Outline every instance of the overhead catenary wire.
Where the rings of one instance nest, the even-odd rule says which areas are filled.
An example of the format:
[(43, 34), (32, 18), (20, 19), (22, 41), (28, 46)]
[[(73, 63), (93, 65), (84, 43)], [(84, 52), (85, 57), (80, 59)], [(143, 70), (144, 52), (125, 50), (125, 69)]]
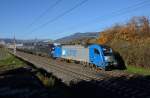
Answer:
[(39, 18), (40, 19), (46, 14), (54, 9), (57, 5), (63, 1), (64, 0), (56, 0), (58, 1), (54, 2), (55, 3), (50, 6), (42, 13), (30, 23), (27, 27), (31, 28), (38, 20), (39, 22)]
[(52, 19), (47, 21), (47, 22), (42, 24), (36, 28), (34, 29), (30, 32), (29, 31), (30, 34), (37, 30), (38, 30), (49, 24), (54, 22), (66, 15), (73, 11), (74, 10), (81, 6), (89, 0), (84, 0), (80, 2), (71, 8), (64, 12)]
[[(147, 4), (149, 4), (147, 2), (143, 1), (142, 2), (134, 4), (134, 5), (129, 6), (122, 9), (116, 10), (118, 11), (113, 11), (113, 12), (109, 14), (109, 13), (105, 15), (102, 16), (112, 16), (110, 18), (106, 20), (104, 19), (99, 22), (102, 22), (103, 22), (113, 18), (117, 16), (119, 16), (127, 14), (129, 12), (134, 11), (146, 5)], [(91, 20), (87, 22), (82, 23), (82, 25), (80, 24), (81, 25), (77, 25), (67, 28), (67, 30), (76, 28), (81, 27), (79, 28), (83, 27), (81, 28), (88, 26), (89, 24), (90, 26), (92, 22), (97, 22), (99, 21), (95, 21), (101, 18), (100, 17), (98, 18), (97, 18), (93, 20)], [(54, 36), (59, 36), (65, 34), (70, 34), (63, 31), (66, 31), (64, 30), (57, 33), (57, 31)], [(62, 32), (64, 33), (59, 33)], [(145, 0), (147, 1), (149, 0)]]
[[(127, 13), (128, 12), (134, 11), (136, 9), (140, 8), (144, 6), (143, 3), (145, 3), (145, 1), (141, 1), (143, 2), (139, 2), (133, 5), (126, 7), (122, 9), (116, 10), (118, 11), (113, 11), (113, 12), (106, 14), (109, 15), (113, 14), (113, 17), (109, 18), (110, 19), (116, 17), (118, 15), (119, 17), (120, 14), (123, 15)], [(50, 23), (52, 23), (58, 19), (62, 17), (57, 17), (60, 16), (63, 14), (65, 13), (63, 13), (59, 15), (53, 19), (48, 21), (49, 22), (43, 23), (45, 24), (39, 25), (42, 27)], [(93, 23), (91, 22), (96, 22), (94, 21), (93, 20), (93, 19), (89, 21), (82, 24), (87, 24), (85, 25), (79, 26), (81, 27), (88, 26), (86, 25)], [(63, 34), (70, 34), (65, 32), (63, 33), (57, 32), (59, 33), (57, 33), (56, 31), (55, 36), (57, 36)], [(37, 30), (42, 29), (38, 27), (38, 28), (33, 30), (30, 34)], [(80, 3), (85, 2), (85, 0), (83, 1)], [(74, 26), (72, 27), (70, 28), (72, 28), (76, 27)], [(68, 10), (69, 11), (68, 9), (66, 12), (66, 14)], [(103, 16), (100, 17), (98, 18), (101, 18)], [(101, 22), (104, 21), (103, 19)], [(70, 11), (72, 9), (71, 7)], [(98, 19), (94, 19), (95, 20), (99, 19), (97, 18)], [(67, 30), (69, 29), (68, 27)], [(61, 29), (60, 31), (62, 32)], [(106, 15), (102, 15), (104, 16)]]

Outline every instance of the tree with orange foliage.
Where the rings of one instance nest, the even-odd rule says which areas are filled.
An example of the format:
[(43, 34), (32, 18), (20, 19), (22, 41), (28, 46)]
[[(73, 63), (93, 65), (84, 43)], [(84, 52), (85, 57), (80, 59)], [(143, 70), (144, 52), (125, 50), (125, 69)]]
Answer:
[(147, 18), (143, 16), (140, 20), (141, 24), (141, 32), (142, 32), (144, 36), (150, 36), (150, 29), (149, 22), (148, 18)]

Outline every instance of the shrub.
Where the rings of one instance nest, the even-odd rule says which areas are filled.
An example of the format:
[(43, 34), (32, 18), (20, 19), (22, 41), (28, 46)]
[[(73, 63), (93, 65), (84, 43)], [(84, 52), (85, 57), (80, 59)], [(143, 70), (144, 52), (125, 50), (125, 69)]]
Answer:
[(150, 68), (150, 33), (150, 28), (148, 19), (145, 17), (134, 17), (125, 25), (118, 25), (113, 27), (106, 30), (101, 33), (100, 32), (100, 36), (97, 42), (101, 44), (105, 44), (110, 46), (111, 47), (120, 54), (120, 55), (123, 59), (126, 65), (138, 66), (143, 67)]
[(48, 76), (41, 74), (43, 73), (38, 72), (36, 75), (43, 84), (44, 85), (46, 86), (44, 87), (53, 88), (55, 85), (55, 78), (51, 77), (53, 76)]

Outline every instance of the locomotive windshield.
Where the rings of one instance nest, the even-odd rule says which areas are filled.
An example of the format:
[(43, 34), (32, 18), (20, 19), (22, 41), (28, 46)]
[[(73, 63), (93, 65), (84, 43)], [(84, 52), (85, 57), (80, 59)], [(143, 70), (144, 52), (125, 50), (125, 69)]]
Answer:
[(99, 55), (100, 54), (99, 50), (95, 49), (94, 48), (94, 53)]
[(106, 46), (102, 46), (103, 52), (105, 57), (106, 56), (111, 56), (112, 54), (112, 49), (110, 47)]

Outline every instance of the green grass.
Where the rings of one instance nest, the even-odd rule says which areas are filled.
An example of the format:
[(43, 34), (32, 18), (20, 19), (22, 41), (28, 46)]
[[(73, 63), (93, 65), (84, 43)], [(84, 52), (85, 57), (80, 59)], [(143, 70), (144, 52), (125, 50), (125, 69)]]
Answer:
[(8, 53), (7, 49), (3, 48), (0, 48), (0, 60), (2, 60), (8, 58), (10, 54)]
[(127, 70), (126, 71), (130, 73), (134, 73), (144, 75), (150, 75), (150, 68), (144, 68), (132, 66), (130, 65), (131, 66), (127, 66)]
[(8, 54), (6, 58), (5, 56), (5, 59), (1, 59), (0, 62), (0, 70), (4, 70), (2, 71), (7, 70), (18, 68), (26, 65), (25, 63), (14, 56), (10, 54)]
[(1, 60), (0, 61), (0, 65), (12, 65), (10, 64), (15, 65), (19, 65), (24, 64), (24, 62), (18, 59), (12, 55), (10, 54), (8, 58)]

